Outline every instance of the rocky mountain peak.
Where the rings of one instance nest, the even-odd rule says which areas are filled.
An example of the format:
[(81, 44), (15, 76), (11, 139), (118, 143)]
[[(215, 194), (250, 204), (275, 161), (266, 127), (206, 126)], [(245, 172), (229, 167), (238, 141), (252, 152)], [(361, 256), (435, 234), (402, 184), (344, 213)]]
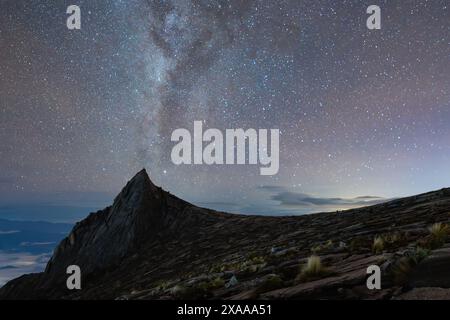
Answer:
[(90, 214), (86, 219), (76, 224), (74, 228), (67, 238), (62, 241), (55, 251), (53, 256), (46, 269), (46, 273), (60, 275), (67, 266), (71, 264), (79, 265), (83, 271), (87, 273), (116, 265), (125, 256), (135, 251), (143, 243), (155, 237), (164, 230), (163, 223), (167, 220), (166, 213), (167, 200), (171, 196), (166, 192), (153, 184), (144, 168), (133, 177), (116, 197), (112, 206), (98, 212)]
[(133, 206), (137, 206), (144, 196), (150, 196), (158, 191), (158, 187), (156, 187), (150, 179), (146, 169), (143, 169), (135, 175), (126, 185), (115, 199), (115, 202), (121, 201), (125, 201), (128, 205)]

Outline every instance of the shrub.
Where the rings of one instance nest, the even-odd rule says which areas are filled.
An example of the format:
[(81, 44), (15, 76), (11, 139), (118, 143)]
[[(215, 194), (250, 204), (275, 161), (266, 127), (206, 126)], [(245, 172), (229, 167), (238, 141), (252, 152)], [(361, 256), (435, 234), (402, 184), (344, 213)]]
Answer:
[(327, 276), (331, 274), (331, 273), (327, 268), (322, 265), (320, 257), (318, 256), (312, 255), (314, 256), (309, 257), (306, 263), (301, 269), (299, 274), (297, 278), (297, 280), (302, 281), (311, 281), (313, 280), (322, 278)]
[(323, 243), (315, 246), (311, 248), (311, 252), (314, 254), (317, 254), (330, 249), (333, 248), (333, 244), (334, 245), (332, 240), (329, 240), (325, 243)]
[(372, 249), (375, 254), (380, 254), (383, 252), (385, 243), (383, 238), (381, 237), (375, 237), (373, 242)]
[(419, 240), (417, 244), (422, 247), (429, 249), (436, 249), (442, 247), (445, 243), (449, 234), (450, 229), (447, 224), (441, 223), (436, 223), (434, 224), (428, 228), (429, 234), (429, 235)]
[(419, 247), (417, 247), (412, 253), (409, 257), (412, 261), (414, 265), (416, 265), (418, 264), (423, 260), (430, 254), (430, 250)]
[(447, 224), (441, 223), (436, 223), (429, 227), (429, 231), (431, 236), (431, 244), (433, 248), (441, 247), (445, 242), (448, 236), (449, 232), (449, 228)]
[(320, 273), (323, 267), (322, 266), (321, 260), (319, 256), (312, 256), (308, 258), (307, 263), (304, 267), (303, 270), (303, 272), (307, 273), (312, 275)]

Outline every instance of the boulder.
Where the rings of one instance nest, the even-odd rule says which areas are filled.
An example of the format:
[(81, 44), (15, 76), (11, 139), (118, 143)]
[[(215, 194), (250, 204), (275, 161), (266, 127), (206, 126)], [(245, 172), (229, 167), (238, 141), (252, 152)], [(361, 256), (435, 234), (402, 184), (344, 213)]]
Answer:
[(441, 249), (435, 250), (415, 268), (410, 278), (409, 286), (413, 288), (430, 287), (450, 288), (450, 248), (443, 248)]

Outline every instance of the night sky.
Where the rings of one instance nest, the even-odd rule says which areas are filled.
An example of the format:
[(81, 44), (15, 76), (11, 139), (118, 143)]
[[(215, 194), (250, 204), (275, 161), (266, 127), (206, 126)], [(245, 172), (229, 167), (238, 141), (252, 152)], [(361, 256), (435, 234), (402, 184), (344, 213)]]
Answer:
[[(388, 1), (254, 1), (244, 0), (214, 1), (174, 0), (170, 1), (134, 0), (47, 1), (1, 0), (0, 6), (0, 205), (12, 207), (27, 204), (35, 218), (47, 218), (38, 211), (39, 205), (100, 207), (112, 201), (113, 197), (136, 172), (145, 167), (155, 183), (184, 199), (203, 206), (234, 212), (270, 214), (296, 214), (357, 206), (379, 201), (375, 196), (390, 198), (410, 195), (450, 186), (450, 12), (448, 0)], [(259, 176), (259, 166), (175, 166), (170, 159), (172, 131), (178, 128), (193, 130), (193, 120), (203, 120), (205, 128), (251, 128), (280, 129), (280, 172), (274, 176)], [(372, 4), (380, 5), (382, 12), (382, 30), (368, 30), (366, 8)], [(73, 3), (81, 7), (82, 30), (68, 30), (66, 8)], [(82, 217), (89, 213), (82, 210), (78, 214)]]

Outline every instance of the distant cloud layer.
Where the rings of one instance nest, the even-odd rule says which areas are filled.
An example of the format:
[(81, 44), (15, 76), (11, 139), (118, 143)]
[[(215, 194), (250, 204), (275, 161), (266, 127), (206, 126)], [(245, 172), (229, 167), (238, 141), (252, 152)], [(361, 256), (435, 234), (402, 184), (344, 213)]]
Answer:
[(26, 253), (7, 253), (0, 250), (0, 287), (10, 280), (11, 280), (24, 274), (32, 273), (41, 272), (45, 269), (46, 264), (49, 259), (51, 255), (50, 253), (46, 254), (35, 254), (37, 255)]
[(18, 230), (10, 230), (4, 231), (0, 230), (0, 235), (8, 235), (17, 233), (21, 232)]
[(374, 205), (392, 200), (375, 196), (360, 196), (353, 198), (329, 197), (318, 197), (306, 193), (294, 192), (288, 188), (280, 186), (270, 185), (265, 185), (257, 188), (256, 192), (263, 192), (266, 200), (261, 201), (258, 196), (255, 200), (249, 199), (244, 203), (222, 202), (196, 202), (197, 205), (217, 210), (229, 212), (237, 212), (247, 214), (276, 215), (300, 215), (320, 212), (342, 210)]
[(303, 206), (301, 207), (310, 206), (363, 206), (377, 204), (387, 200), (382, 198), (371, 196), (365, 196), (354, 198), (329, 198), (315, 197), (307, 194), (291, 192), (287, 191), (283, 191), (271, 196), (272, 200), (280, 201), (280, 205), (291, 206)]
[(62, 240), (68, 233), (73, 226), (70, 224), (57, 224), (45, 222), (15, 221), (0, 219), (0, 287), (10, 280), (27, 273), (31, 273), (42, 272), (45, 268), (47, 262), (51, 256), (56, 244)]

